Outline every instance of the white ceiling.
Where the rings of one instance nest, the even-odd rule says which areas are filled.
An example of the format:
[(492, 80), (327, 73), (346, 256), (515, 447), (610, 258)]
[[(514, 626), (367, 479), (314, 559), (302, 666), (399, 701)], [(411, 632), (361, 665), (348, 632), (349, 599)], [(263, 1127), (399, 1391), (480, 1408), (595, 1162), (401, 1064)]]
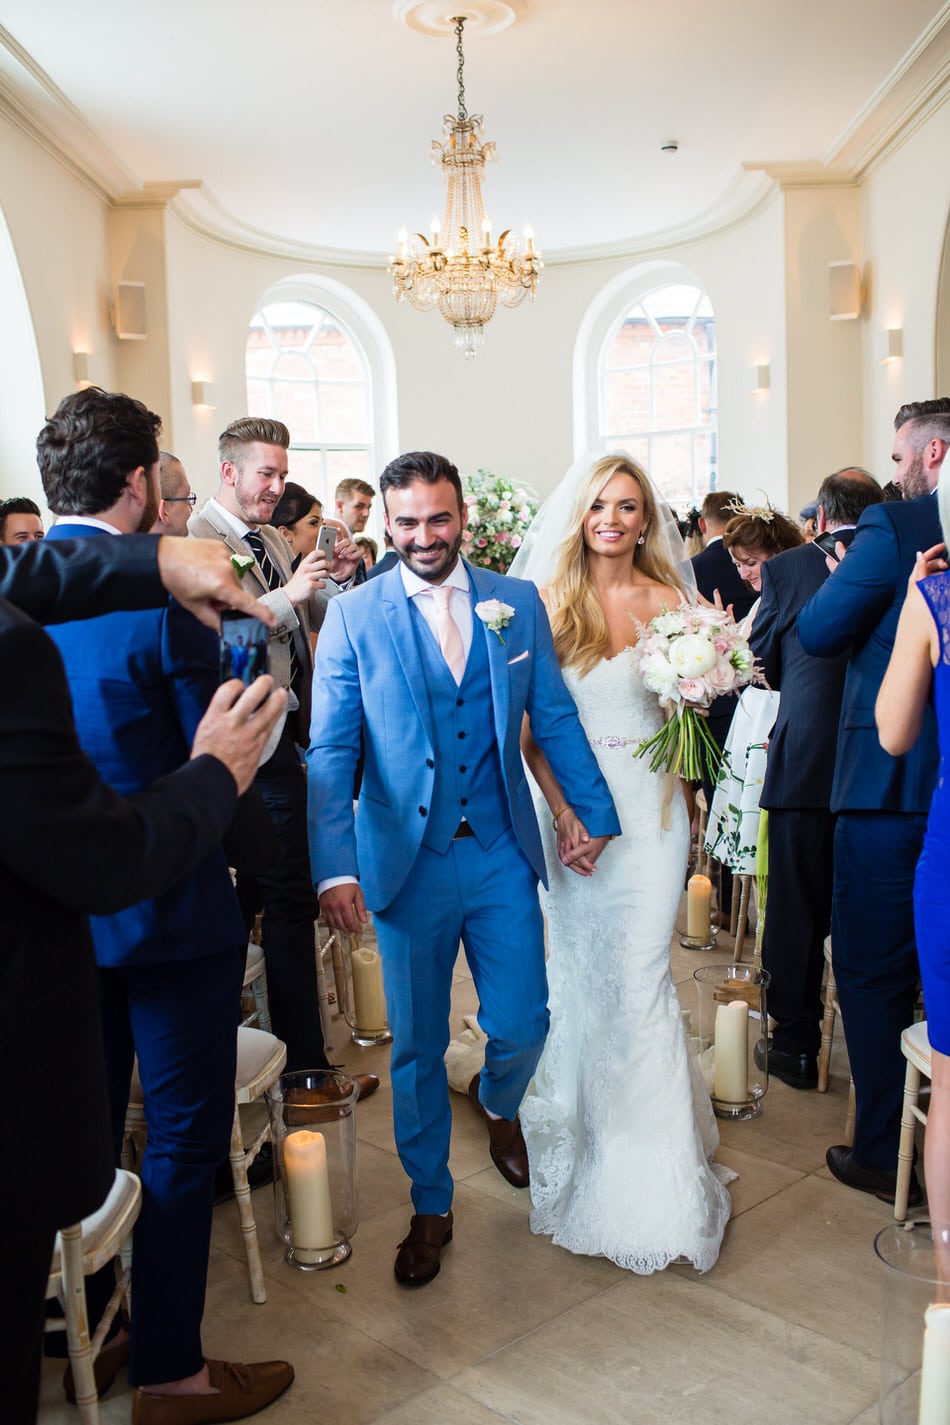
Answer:
[[(442, 180), (427, 156), (444, 114), (456, 108), (454, 41), (415, 33), (394, 19), (391, 0), (90, 0), (3, 0), (0, 40), (0, 95), (26, 113), (114, 197), (153, 184), (199, 180), (181, 199), (202, 224), (280, 251), (378, 256), (391, 250), (398, 227), (423, 228), (443, 205)], [(718, 224), (756, 199), (766, 179), (743, 165), (824, 164), (855, 173), (877, 116), (903, 113), (906, 90), (936, 76), (950, 38), (950, 4), (927, 0), (573, 0), (512, 0), (520, 16), (508, 30), (467, 37), (465, 79), (469, 112), (485, 114), (485, 135), (497, 144), (499, 161), (488, 168), (484, 199), (496, 230), (531, 223), (546, 257), (643, 246), (652, 234), (682, 234)], [(675, 156), (660, 154), (660, 142), (673, 138), (681, 145)]]

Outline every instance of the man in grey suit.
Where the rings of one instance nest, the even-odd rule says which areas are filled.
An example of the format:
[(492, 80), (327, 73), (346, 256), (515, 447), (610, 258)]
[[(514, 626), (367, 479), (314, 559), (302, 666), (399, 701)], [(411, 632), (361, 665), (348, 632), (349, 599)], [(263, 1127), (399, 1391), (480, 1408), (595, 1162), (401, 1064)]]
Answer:
[[(834, 819), (830, 802), (841, 700), (848, 658), (845, 652), (833, 658), (814, 658), (802, 648), (797, 629), (797, 613), (829, 576), (824, 552), (817, 544), (806, 544), (781, 554), (763, 564), (762, 594), (749, 641), (771, 687), (781, 691), (780, 709), (770, 741), (761, 804), (769, 813), (769, 901), (763, 940), (763, 964), (770, 974), (769, 1009), (776, 1022), (768, 1054), (769, 1072), (795, 1089), (815, 1088), (822, 1008), (820, 998), (824, 962), (823, 946), (831, 925)], [(837, 541), (847, 542), (863, 510), (882, 499), (879, 485), (866, 471), (850, 466), (824, 479), (817, 500), (818, 533), (833, 532)]]
[[(222, 540), (234, 555), (252, 561), (242, 575), (242, 584), (276, 614), (278, 622), (270, 638), (270, 670), (278, 684), (290, 690), (289, 711), (280, 739), (256, 777), (281, 853), (275, 862), (257, 873), (255, 885), (239, 884), (246, 919), (251, 918), (259, 900), (263, 904), (262, 941), (267, 965), (271, 1018), (274, 1031), (288, 1046), (288, 1068), (328, 1068), (319, 1019), (313, 929), (319, 909), (310, 874), (306, 812), (306, 783), (298, 749), (308, 746), (312, 671), (310, 635), (323, 621), (327, 597), (339, 592), (323, 555), (314, 550), (292, 572), (288, 545), (269, 522), (288, 475), (289, 430), (279, 421), (249, 417), (231, 423), (219, 437), (220, 489), (189, 522), (190, 535)], [(333, 572), (348, 579), (359, 560), (359, 551), (347, 543), (338, 546)], [(376, 1085), (366, 1082), (364, 1094)]]

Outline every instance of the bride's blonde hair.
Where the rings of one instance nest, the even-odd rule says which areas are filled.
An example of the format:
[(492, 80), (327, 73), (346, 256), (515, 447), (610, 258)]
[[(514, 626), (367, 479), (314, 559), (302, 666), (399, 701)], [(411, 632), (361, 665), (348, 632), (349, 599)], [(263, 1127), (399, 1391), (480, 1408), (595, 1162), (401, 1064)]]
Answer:
[(624, 474), (635, 480), (640, 489), (646, 526), (643, 530), (644, 543), (635, 547), (632, 564), (645, 577), (684, 593), (682, 578), (670, 557), (661, 531), (656, 502), (649, 479), (641, 467), (627, 456), (609, 455), (598, 460), (578, 489), (565, 537), (560, 545), (548, 591), (551, 623), (555, 649), (562, 666), (574, 668), (583, 676), (609, 654), (610, 642), (608, 626), (600, 601), (590, 581), (589, 553), (584, 534), (584, 523), (597, 496), (615, 475)]

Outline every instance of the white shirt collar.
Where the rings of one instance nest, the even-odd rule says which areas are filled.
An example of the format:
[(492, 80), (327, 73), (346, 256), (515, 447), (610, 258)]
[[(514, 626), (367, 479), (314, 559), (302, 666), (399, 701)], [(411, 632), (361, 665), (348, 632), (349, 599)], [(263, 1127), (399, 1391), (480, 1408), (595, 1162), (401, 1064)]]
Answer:
[(250, 525), (233, 514), (222, 504), (216, 498), (212, 497), (209, 503), (213, 505), (218, 513), (225, 521), (238, 538), (243, 540), (248, 533), (258, 531), (260, 527), (255, 525)]
[[(403, 560), (399, 566), (404, 588), (409, 599), (425, 592), (430, 592), (434, 586), (430, 581), (424, 580), (414, 573)], [(469, 577), (462, 560), (458, 559), (452, 571), (442, 582), (442, 586), (454, 588), (468, 594), (470, 586)]]
[(113, 525), (95, 517), (72, 514), (57, 516), (55, 521), (56, 525), (70, 524), (86, 526), (104, 531), (112, 535), (121, 536), (122, 531)]

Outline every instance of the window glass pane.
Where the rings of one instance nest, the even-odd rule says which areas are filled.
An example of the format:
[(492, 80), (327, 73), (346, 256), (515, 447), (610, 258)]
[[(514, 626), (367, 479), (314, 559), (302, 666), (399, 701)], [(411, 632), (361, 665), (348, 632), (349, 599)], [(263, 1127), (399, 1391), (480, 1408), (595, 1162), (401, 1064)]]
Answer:
[[(246, 346), (246, 374), (249, 411), (284, 421), (291, 433), (291, 473), (324, 501), (340, 479), (349, 474), (368, 479), (374, 463), (372, 448), (372, 399), (369, 371), (364, 355), (349, 331), (321, 306), (303, 301), (283, 301), (269, 304), (254, 315), (248, 330)], [(331, 449), (342, 444), (352, 448), (345, 451)]]
[(646, 294), (627, 310), (603, 350), (600, 380), (601, 440), (604, 449), (622, 447), (644, 462), (664, 497), (678, 508), (684, 508), (715, 487), (717, 412), (715, 319), (709, 300), (697, 287), (679, 283)]
[(320, 382), (320, 409), (323, 440), (343, 444), (359, 444), (365, 437), (366, 424), (365, 403), (365, 390), (361, 384), (330, 382)]

